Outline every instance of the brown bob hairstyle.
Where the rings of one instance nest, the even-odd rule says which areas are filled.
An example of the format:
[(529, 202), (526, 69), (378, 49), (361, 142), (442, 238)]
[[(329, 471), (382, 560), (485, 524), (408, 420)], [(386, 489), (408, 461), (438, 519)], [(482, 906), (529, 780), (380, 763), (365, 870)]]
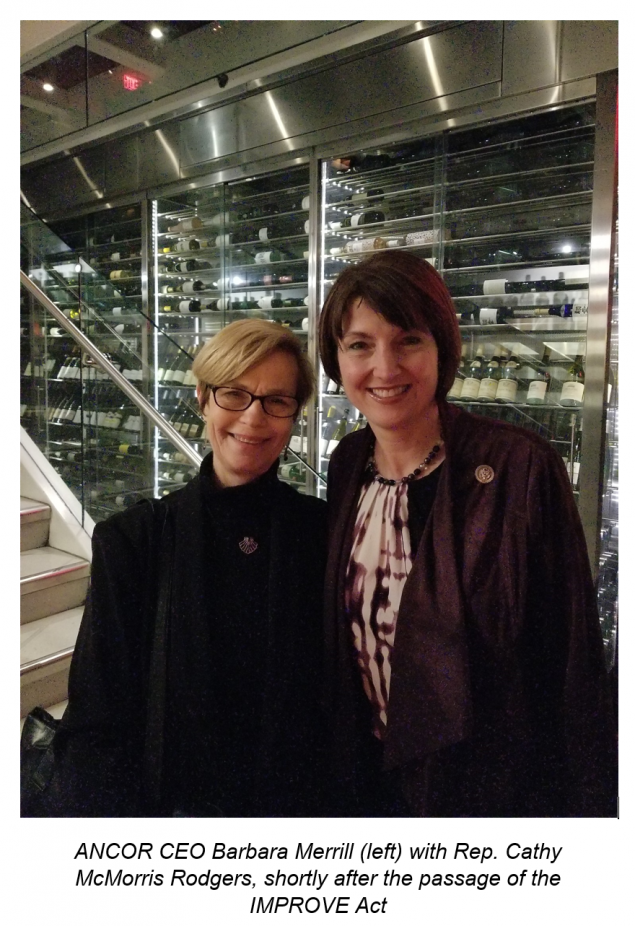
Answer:
[(438, 351), (438, 375), (437, 400), (443, 400), (452, 386), (461, 356), (461, 338), (453, 302), (440, 274), (426, 261), (406, 251), (381, 250), (346, 268), (336, 279), (327, 297), (319, 319), (318, 336), (319, 349), (323, 366), (328, 377), (341, 385), (338, 355), (339, 343), (343, 335), (346, 311), (359, 299), (363, 299), (388, 322), (405, 330), (416, 329), (429, 332), (435, 340)]

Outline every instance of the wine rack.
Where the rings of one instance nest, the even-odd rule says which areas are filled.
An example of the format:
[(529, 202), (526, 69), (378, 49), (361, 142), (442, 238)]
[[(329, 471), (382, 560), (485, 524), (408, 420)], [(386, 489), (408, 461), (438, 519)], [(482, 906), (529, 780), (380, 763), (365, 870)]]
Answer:
[[(453, 298), (463, 340), (463, 357), (448, 399), (482, 415), (503, 419), (540, 433), (556, 447), (566, 463), (574, 492), (578, 491), (582, 450), (582, 424), (594, 146), (594, 105), (588, 104), (465, 130), (450, 130), (438, 136), (375, 150), (344, 154), (322, 163), (324, 248), (321, 285), (323, 299), (342, 268), (377, 249), (393, 248), (411, 251), (429, 261), (442, 274)], [(334, 385), (321, 376), (320, 428), (333, 448), (332, 419), (337, 416), (336, 438), (358, 427), (345, 397), (333, 397)], [(325, 472), (330, 454), (322, 439), (320, 467)]]
[[(153, 448), (137, 408), (79, 348), (70, 335), (53, 321), (30, 297), (23, 295), (21, 330), (25, 347), (22, 374), (21, 422), (96, 522), (144, 497), (154, 495)], [(147, 392), (151, 374), (144, 356), (145, 318), (139, 313), (142, 306), (141, 276), (142, 246), (140, 205), (135, 204), (53, 224), (45, 247), (29, 255), (29, 273), (52, 300), (97, 346), (131, 383)]]
[[(184, 436), (198, 444), (202, 436), (195, 434), (191, 412), (195, 408), (194, 381), (188, 372), (196, 350), (208, 338), (233, 321), (243, 318), (264, 318), (281, 323), (306, 341), (308, 333), (309, 179), (307, 166), (250, 179), (198, 189), (170, 200), (159, 200), (153, 203), (157, 276), (155, 302), (155, 318), (162, 331), (170, 336), (165, 357), (159, 352), (157, 382), (168, 389), (159, 392), (159, 409), (171, 419)], [(306, 470), (294, 457), (284, 464), (280, 476), (303, 492), (306, 486)], [(290, 449), (306, 460), (307, 450), (306, 416), (298, 417), (290, 442)], [(179, 414), (187, 423), (179, 428)]]

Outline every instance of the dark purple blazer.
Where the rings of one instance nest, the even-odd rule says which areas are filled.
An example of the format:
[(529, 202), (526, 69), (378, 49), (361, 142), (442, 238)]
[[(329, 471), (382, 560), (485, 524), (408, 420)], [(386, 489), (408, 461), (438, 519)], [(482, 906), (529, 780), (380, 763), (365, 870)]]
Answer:
[[(441, 413), (446, 452), (435, 500), (402, 595), (393, 654), (387, 734), (383, 752), (383, 768), (397, 779), (414, 816), (612, 816), (615, 812), (615, 727), (607, 695), (603, 647), (585, 539), (562, 459), (544, 439), (514, 426), (477, 416), (443, 403)], [(343, 594), (358, 492), (372, 437), (370, 427), (343, 438), (330, 461), (328, 477), (330, 536), (326, 589), (327, 706), (332, 723), (336, 772), (344, 795), (350, 794), (350, 813), (357, 815), (355, 800), (363, 788), (365, 753), (370, 730), (369, 707), (362, 691)], [(492, 481), (480, 481), (476, 474), (480, 465), (492, 468)]]

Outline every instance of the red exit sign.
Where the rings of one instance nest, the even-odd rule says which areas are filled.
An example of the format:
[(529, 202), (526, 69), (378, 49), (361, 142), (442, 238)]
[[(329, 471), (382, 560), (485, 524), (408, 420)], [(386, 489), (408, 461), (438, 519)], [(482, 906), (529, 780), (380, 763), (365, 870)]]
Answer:
[(132, 91), (139, 89), (142, 83), (140, 79), (129, 74), (123, 74), (123, 85), (124, 89)]

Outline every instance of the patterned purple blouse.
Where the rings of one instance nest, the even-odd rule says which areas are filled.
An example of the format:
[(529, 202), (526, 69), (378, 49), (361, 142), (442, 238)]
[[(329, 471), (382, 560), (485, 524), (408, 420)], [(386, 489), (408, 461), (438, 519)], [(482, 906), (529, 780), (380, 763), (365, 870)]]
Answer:
[(403, 587), (412, 566), (413, 557), (408, 522), (408, 487), (405, 483), (389, 486), (374, 479), (362, 486), (359, 498), (351, 552), (345, 586), (345, 607), (352, 620), (353, 639), (365, 692), (371, 703), (374, 717), (373, 730), (376, 737), (383, 739), (387, 724), (387, 711), (390, 687), (390, 659), (395, 637), (396, 624)]

